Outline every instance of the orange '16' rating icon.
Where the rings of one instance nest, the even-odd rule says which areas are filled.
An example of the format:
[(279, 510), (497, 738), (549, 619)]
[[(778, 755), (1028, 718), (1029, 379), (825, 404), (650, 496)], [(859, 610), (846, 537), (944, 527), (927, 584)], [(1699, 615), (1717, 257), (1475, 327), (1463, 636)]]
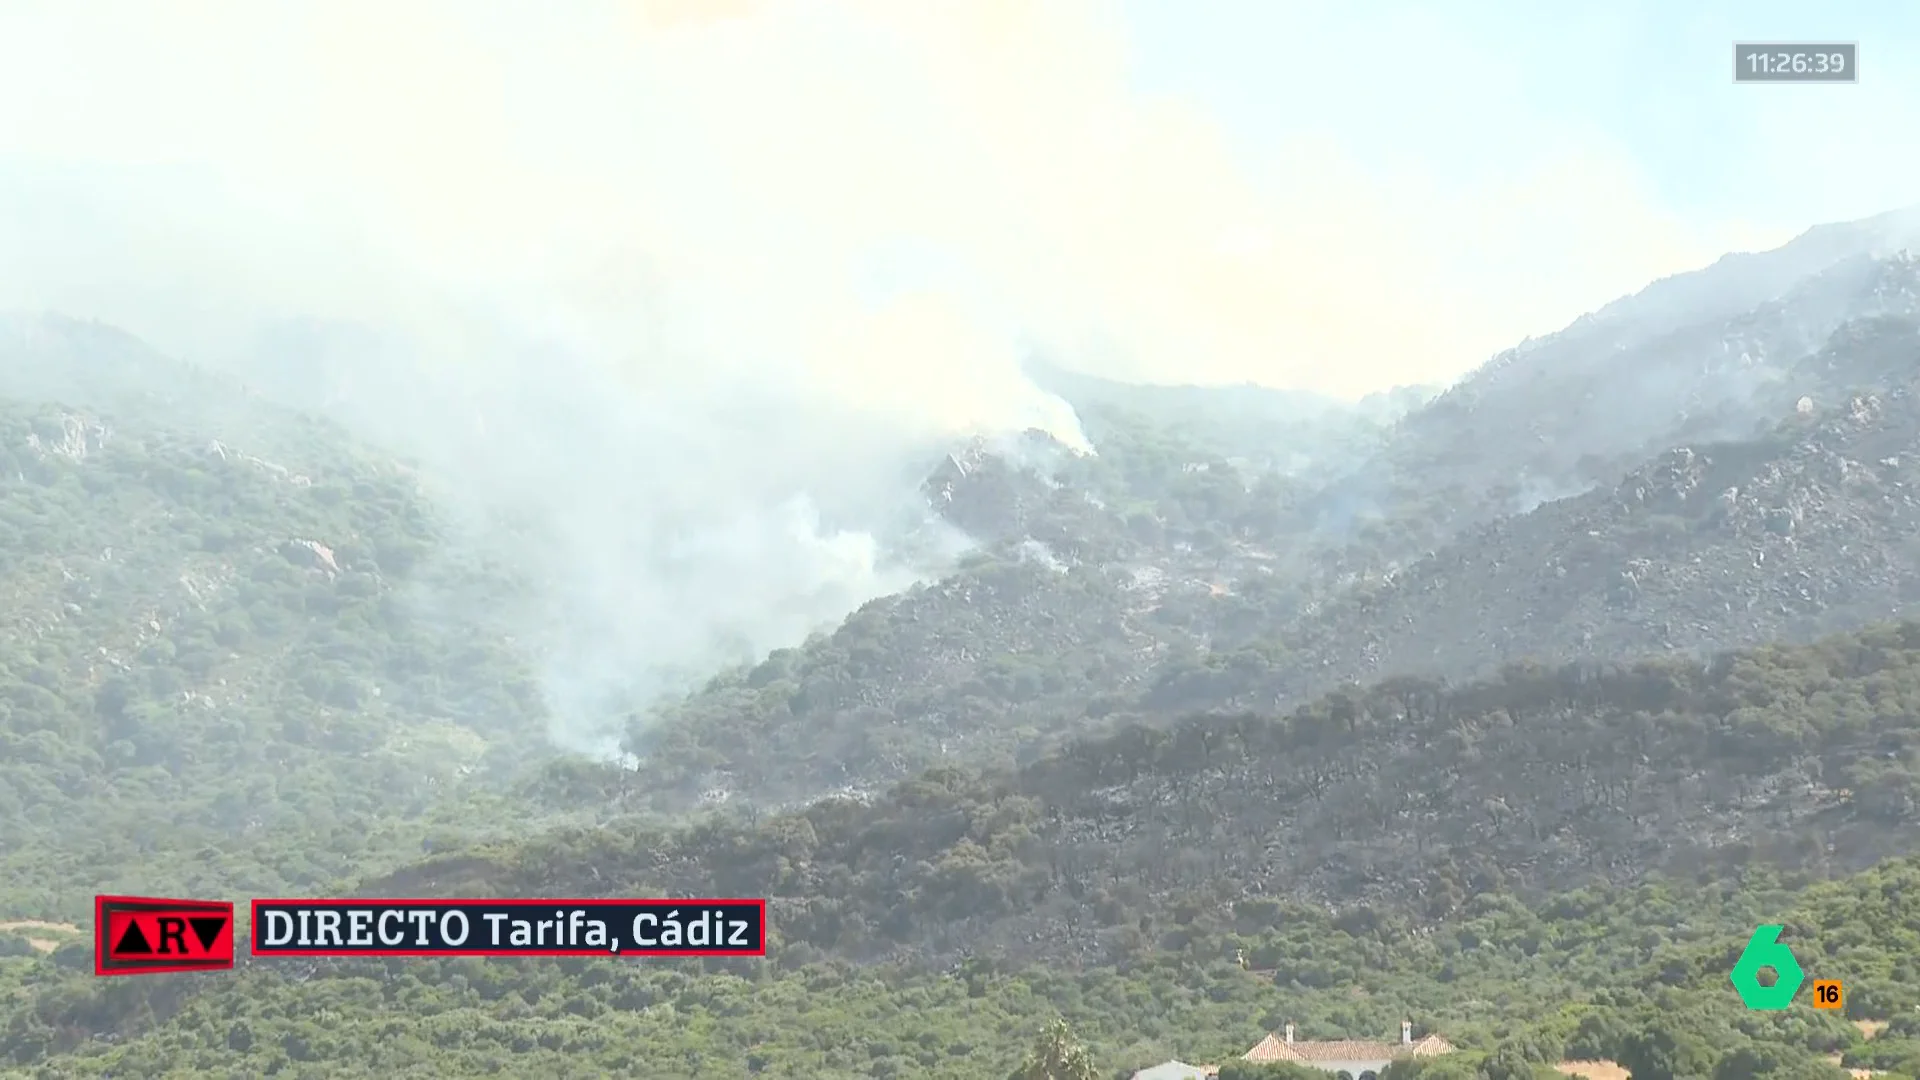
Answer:
[(1813, 1006), (1817, 1009), (1843, 1009), (1844, 999), (1842, 983), (1838, 980), (1817, 980), (1812, 984)]

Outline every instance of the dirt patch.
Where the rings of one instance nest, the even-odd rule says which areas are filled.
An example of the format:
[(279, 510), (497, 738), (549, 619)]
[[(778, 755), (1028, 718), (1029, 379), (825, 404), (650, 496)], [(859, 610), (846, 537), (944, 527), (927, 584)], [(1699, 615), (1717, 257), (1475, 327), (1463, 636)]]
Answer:
[[(1847, 1070), (1855, 1080), (1868, 1080), (1872, 1077), (1883, 1075), (1880, 1071), (1862, 1068), (1851, 1068)], [(1843, 1067), (1843, 1055), (1839, 1053), (1827, 1055), (1826, 1060), (1837, 1067)]]
[[(1858, 1020), (1852, 1022), (1865, 1039), (1871, 1040), (1876, 1037), (1888, 1026), (1886, 1021), (1872, 1020)], [(1872, 1077), (1882, 1075), (1881, 1071), (1861, 1068), (1853, 1068), (1848, 1070), (1855, 1080), (1868, 1080)], [(1830, 1055), (1829, 1060), (1838, 1066), (1842, 1059), (1841, 1054)]]
[[(20, 934), (31, 947), (43, 953), (51, 953), (71, 935), (78, 935), (82, 932), (80, 927), (71, 924), (36, 920), (16, 920), (12, 921), (0, 921), (0, 931)], [(44, 932), (55, 933), (56, 937), (46, 937)], [(34, 933), (41, 930), (42, 934)]]
[(1629, 1071), (1614, 1060), (1563, 1060), (1554, 1067), (1562, 1074), (1587, 1080), (1629, 1080)]

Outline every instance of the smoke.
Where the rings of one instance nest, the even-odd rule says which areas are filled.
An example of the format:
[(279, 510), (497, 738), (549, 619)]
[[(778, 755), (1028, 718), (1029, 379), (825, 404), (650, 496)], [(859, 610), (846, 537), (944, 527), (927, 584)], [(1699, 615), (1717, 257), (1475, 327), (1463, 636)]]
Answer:
[[(1334, 146), (1302, 140), (1278, 172), (1249, 167), (1204, 114), (1132, 87), (1124, 29), (1105, 5), (987, 0), (971, 4), (573, 1), (562, 5), (441, 0), (294, 3), (17, 0), (0, 13), (0, 305), (107, 319), (189, 359), (228, 366), (420, 455), (472, 521), (518, 521), (514, 543), (542, 583), (551, 694), (567, 746), (596, 745), (600, 702), (783, 643), (940, 564), (960, 542), (917, 513), (915, 467), (952, 435), (1040, 428), (1085, 449), (1072, 409), (1027, 381), (1020, 362), (1032, 350), (1125, 375), (1225, 376), (1350, 394), (1460, 370), (1509, 338), (1508, 315), (1549, 281), (1593, 297), (1585, 268), (1602, 263), (1628, 288), (1699, 253), (1614, 164), (1581, 156), (1540, 162), (1470, 199), (1365, 173)], [(1520, 251), (1520, 239), (1568, 259), (1569, 273), (1452, 267), (1452, 251)]]

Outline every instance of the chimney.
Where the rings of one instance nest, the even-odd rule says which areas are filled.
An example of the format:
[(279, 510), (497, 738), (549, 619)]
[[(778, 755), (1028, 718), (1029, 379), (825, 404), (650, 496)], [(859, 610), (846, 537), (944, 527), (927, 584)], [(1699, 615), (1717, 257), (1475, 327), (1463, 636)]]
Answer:
[(1413, 1023), (1409, 1020), (1402, 1023), (1402, 1045), (1411, 1045), (1413, 1041), (1412, 1033)]
[(1291, 1045), (1295, 1042), (1295, 1025), (1291, 1022), (1284, 1024), (1284, 1040), (1286, 1044)]

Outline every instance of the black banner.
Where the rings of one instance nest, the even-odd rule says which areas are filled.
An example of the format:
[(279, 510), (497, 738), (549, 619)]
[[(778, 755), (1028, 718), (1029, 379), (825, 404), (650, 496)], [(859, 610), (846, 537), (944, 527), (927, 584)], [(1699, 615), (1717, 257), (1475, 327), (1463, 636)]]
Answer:
[(446, 900), (416, 899), (253, 899), (250, 952), (262, 956), (765, 956), (766, 906), (764, 899), (616, 900), (526, 899)]

